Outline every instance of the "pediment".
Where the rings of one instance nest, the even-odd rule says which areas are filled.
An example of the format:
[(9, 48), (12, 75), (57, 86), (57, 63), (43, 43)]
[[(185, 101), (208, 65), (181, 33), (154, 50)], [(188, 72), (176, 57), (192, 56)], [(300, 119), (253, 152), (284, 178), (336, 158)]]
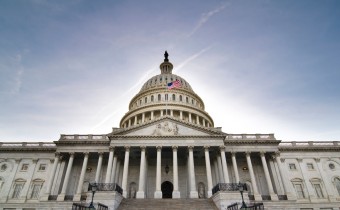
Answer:
[(217, 131), (212, 128), (207, 128), (187, 123), (173, 119), (169, 117), (164, 117), (166, 118), (161, 119), (142, 125), (133, 127), (123, 130), (119, 132), (108, 134), (115, 137), (117, 135), (122, 136), (202, 136), (219, 135), (223, 135), (223, 132)]

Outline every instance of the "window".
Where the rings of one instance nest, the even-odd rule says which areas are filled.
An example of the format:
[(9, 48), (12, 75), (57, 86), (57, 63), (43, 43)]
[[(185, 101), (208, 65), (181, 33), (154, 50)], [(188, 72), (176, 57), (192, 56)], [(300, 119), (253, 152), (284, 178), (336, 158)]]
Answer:
[(302, 184), (298, 183), (294, 184), (294, 186), (296, 191), (297, 197), (301, 199), (305, 198), (305, 197)]
[(315, 190), (316, 194), (318, 198), (324, 198), (323, 192), (322, 191), (321, 184), (313, 184), (313, 186)]
[(189, 103), (189, 100), (187, 96), (186, 99), (186, 103)]
[(334, 184), (337, 190), (339, 195), (340, 195), (340, 177), (339, 179), (338, 177), (334, 179)]
[(23, 164), (21, 168), (22, 171), (27, 171), (29, 166), (29, 164)]
[(307, 163), (307, 167), (309, 170), (313, 170), (314, 168), (313, 164), (311, 163)]
[(173, 94), (172, 97), (172, 101), (175, 101), (176, 99), (175, 94)]
[(8, 165), (4, 164), (2, 166), (1, 164), (1, 169), (0, 170), (2, 171), (6, 171), (7, 167), (7, 166)]
[(154, 100), (154, 96), (152, 94), (151, 98), (151, 102), (155, 101)]
[(142, 104), (142, 100), (140, 100), (139, 102), (140, 106)]
[(182, 101), (182, 95), (180, 95), (179, 98), (180, 101)]
[(162, 95), (158, 94), (158, 101), (161, 101), (161, 96)]
[(147, 103), (147, 97), (145, 97), (145, 103)]
[(168, 101), (168, 94), (165, 94), (165, 100)]
[(192, 104), (194, 104), (194, 100), (192, 98)]
[(24, 185), (24, 182), (17, 182), (19, 183), (15, 183), (14, 189), (13, 193), (12, 198), (19, 198), (21, 191)]
[(46, 164), (40, 164), (39, 167), (39, 171), (45, 171), (46, 169)]
[(37, 199), (39, 198), (39, 194), (42, 186), (42, 184), (33, 184), (33, 186), (31, 196), (32, 199)]
[(292, 164), (289, 164), (289, 169), (292, 170), (296, 170), (296, 165), (294, 163), (290, 163)]

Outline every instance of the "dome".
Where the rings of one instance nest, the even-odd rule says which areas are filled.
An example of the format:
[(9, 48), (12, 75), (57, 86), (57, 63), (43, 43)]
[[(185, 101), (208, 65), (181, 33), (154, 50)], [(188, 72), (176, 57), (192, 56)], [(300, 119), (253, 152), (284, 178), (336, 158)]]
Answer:
[[(167, 51), (164, 55), (165, 57), (164, 62), (160, 64), (161, 74), (152, 77), (145, 82), (139, 92), (131, 100), (129, 106), (129, 110), (121, 120), (120, 127), (127, 128), (147, 123), (165, 117), (171, 117), (187, 123), (205, 127), (213, 127), (213, 120), (204, 110), (204, 103), (200, 97), (195, 93), (189, 83), (181, 77), (172, 73), (173, 65), (169, 61)], [(168, 88), (168, 84), (176, 81), (180, 84), (170, 90)]]

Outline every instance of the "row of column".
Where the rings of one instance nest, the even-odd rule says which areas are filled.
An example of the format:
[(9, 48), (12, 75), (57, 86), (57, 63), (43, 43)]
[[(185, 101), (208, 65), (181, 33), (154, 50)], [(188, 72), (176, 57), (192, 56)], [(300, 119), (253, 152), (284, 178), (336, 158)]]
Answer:
[[(217, 182), (230, 183), (228, 170), (225, 152), (225, 146), (220, 146), (220, 152), (213, 164)], [(141, 149), (140, 170), (138, 191), (136, 195), (137, 198), (146, 198), (146, 174), (147, 170), (146, 147), (142, 145)], [(110, 146), (108, 164), (105, 179), (105, 183), (111, 183), (117, 180), (120, 163), (114, 153), (114, 148)], [(189, 196), (192, 198), (198, 198), (198, 194), (196, 186), (193, 151), (194, 146), (188, 146), (188, 171), (190, 191)], [(180, 198), (180, 193), (178, 183), (178, 169), (177, 146), (172, 146), (173, 154), (173, 198)], [(162, 147), (158, 146), (157, 151), (156, 176), (156, 186), (154, 194), (154, 198), (162, 198), (161, 185), (161, 151)], [(74, 159), (74, 153), (70, 153), (70, 155), (67, 167), (61, 192), (58, 196), (57, 201), (63, 201), (66, 194)], [(209, 146), (205, 146), (204, 149), (208, 190), (207, 194), (209, 198), (212, 194), (212, 190), (213, 186), (212, 179), (211, 165), (209, 153)], [(130, 147), (126, 145), (122, 181), (123, 196), (127, 198), (127, 185), (130, 151)], [(250, 152), (246, 152), (246, 159), (251, 181), (254, 196), (256, 200), (261, 200), (261, 195), (259, 194), (250, 155)], [(89, 153), (84, 153), (84, 159), (75, 195), (74, 196), (74, 201), (79, 201), (80, 198), (88, 161)], [(274, 192), (265, 157), (265, 153), (261, 152), (260, 154), (269, 193), (272, 200), (277, 200), (277, 196)], [(52, 169), (50, 178), (47, 185), (45, 196), (50, 195), (54, 178), (59, 160), (59, 153), (56, 153), (56, 155)], [(237, 184), (240, 181), (235, 152), (231, 152), (231, 158)], [(284, 191), (288, 195), (290, 192), (285, 181), (284, 173), (280, 164), (279, 157), (276, 155), (276, 161), (279, 165), (280, 175), (283, 182)], [(101, 170), (103, 158), (103, 153), (99, 153), (98, 164), (95, 176), (95, 182), (99, 182), (99, 178)]]
[[(131, 117), (127, 122), (126, 121), (123, 125), (124, 128), (130, 127), (133, 123), (133, 125), (137, 125), (139, 119), (137, 115), (133, 116), (135, 117)], [(212, 125), (208, 122), (202, 117), (196, 114), (196, 124), (209, 127)], [(192, 115), (189, 111), (188, 113), (188, 120), (191, 124), (193, 122)], [(141, 116), (141, 122), (144, 123), (146, 122), (145, 115), (145, 113), (142, 113)], [(179, 114), (179, 119), (184, 120), (183, 115), (183, 111), (179, 111), (180, 115)], [(154, 119), (154, 111), (151, 111), (150, 114), (151, 121), (152, 120)], [(174, 110), (170, 109), (170, 116), (172, 117), (174, 116), (173, 111)], [(164, 110), (160, 110), (159, 109), (160, 113), (161, 118), (164, 114), (163, 115)], [(132, 123), (132, 118), (134, 118), (133, 122)], [(165, 110), (166, 112), (168, 111), (166, 110)], [(199, 120), (202, 119), (201, 121)]]

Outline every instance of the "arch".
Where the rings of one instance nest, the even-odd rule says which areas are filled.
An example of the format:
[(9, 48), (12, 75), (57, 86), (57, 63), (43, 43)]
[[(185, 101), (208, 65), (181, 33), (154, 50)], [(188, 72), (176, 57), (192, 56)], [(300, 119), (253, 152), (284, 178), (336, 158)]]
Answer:
[(129, 198), (136, 198), (137, 186), (138, 185), (134, 182), (131, 182), (129, 186)]
[(145, 97), (144, 102), (145, 100), (145, 105), (147, 102), (147, 97)]
[(165, 181), (161, 184), (162, 198), (172, 198), (173, 186), (173, 184), (172, 183), (168, 181)]
[(204, 192), (206, 192), (205, 188), (205, 184), (203, 182), (199, 182), (198, 185), (198, 197), (201, 198), (206, 198), (206, 193)]
[(338, 177), (334, 177), (333, 180), (334, 187), (337, 189), (338, 195), (340, 195), (340, 178)]
[(158, 94), (158, 101), (161, 101), (161, 94)]
[(182, 100), (182, 95), (181, 96), (180, 94), (179, 99), (182, 103), (183, 98)]
[(151, 102), (155, 101), (154, 100), (154, 96), (152, 94), (151, 96)]

